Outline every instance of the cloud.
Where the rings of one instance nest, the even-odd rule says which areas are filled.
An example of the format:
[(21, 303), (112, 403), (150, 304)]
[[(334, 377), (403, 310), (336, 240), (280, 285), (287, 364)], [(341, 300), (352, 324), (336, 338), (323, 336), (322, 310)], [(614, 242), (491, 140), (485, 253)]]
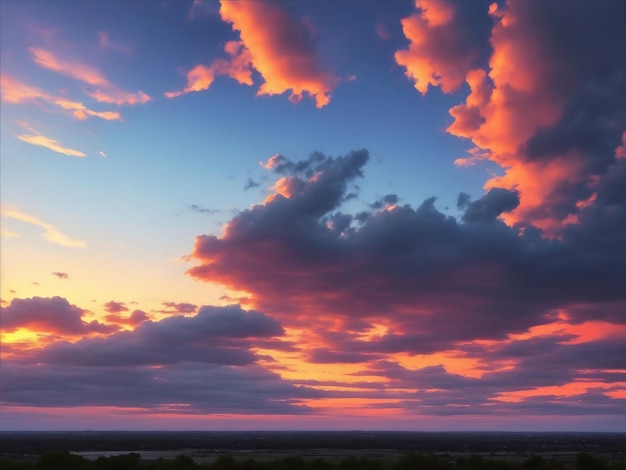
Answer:
[(69, 275), (68, 273), (60, 272), (53, 272), (52, 275), (53, 275), (60, 279), (69, 279)]
[(403, 33), (410, 43), (408, 49), (399, 50), (394, 54), (397, 64), (406, 68), (406, 74), (420, 93), (426, 94), (430, 85), (440, 87), (444, 93), (450, 93), (460, 88), (478, 56), (479, 45), (471, 29), (471, 15), (463, 10), (461, 2), (452, 2), (448, 0), (430, 1), (415, 0), (416, 12), (401, 21)]
[(0, 237), (5, 238), (14, 238), (19, 237), (19, 234), (9, 230), (4, 229), (0, 230)]
[(42, 67), (71, 77), (88, 84), (94, 86), (108, 87), (110, 84), (106, 78), (96, 69), (80, 63), (67, 61), (60, 59), (50, 52), (41, 48), (30, 47), (29, 49), (32, 55), (33, 62)]
[(113, 313), (118, 313), (126, 311), (130, 310), (128, 309), (123, 302), (119, 302), (111, 300), (103, 305), (106, 312)]
[(244, 190), (253, 189), (251, 188), (257, 187), (261, 184), (260, 183), (255, 181), (250, 178), (248, 178), (246, 183), (244, 187)]
[(339, 79), (322, 68), (314, 42), (310, 23), (294, 18), (277, 3), (270, 2), (221, 1), (220, 14), (223, 20), (231, 24), (233, 29), (239, 32), (241, 40), (249, 54), (251, 65), (264, 79), (256, 95), (274, 95), (290, 92), (290, 101), (299, 102), (305, 93), (314, 98), (319, 109), (330, 102), (330, 93), (338, 83)]
[(209, 88), (217, 75), (225, 75), (234, 79), (239, 83), (249, 85), (253, 85), (251, 58), (249, 52), (240, 41), (228, 41), (224, 48), (229, 57), (228, 59), (217, 59), (208, 67), (202, 65), (198, 65), (191, 69), (187, 74), (187, 85), (182, 91), (166, 92), (165, 97), (172, 98), (191, 92), (203, 91)]
[[(511, 228), (499, 219), (519, 204), (518, 192), (496, 187), (474, 202), (462, 196), (460, 207), (464, 212), (458, 220), (437, 210), (431, 197), (416, 207), (396, 205), (388, 211), (375, 209), (361, 218), (340, 211), (350, 183), (363, 175), (363, 168), (370, 156), (363, 150), (335, 158), (316, 153), (306, 160), (294, 162), (277, 155), (264, 164), (278, 174), (273, 193), (261, 203), (239, 213), (225, 225), (223, 236), (198, 235), (192, 257), (198, 264), (187, 271), (192, 277), (247, 293), (253, 306), (275, 315), (289, 326), (311, 325), (310, 312), (315, 312), (315, 330), (327, 339), (329, 327), (362, 331), (381, 321), (390, 329), (381, 345), (387, 352), (408, 350), (425, 353), (452, 347), (459, 341), (500, 338), (543, 322), (545, 314), (557, 306), (564, 308), (583, 302), (593, 303), (600, 312), (603, 302), (623, 302), (625, 256), (617, 236), (626, 222), (626, 193), (618, 187), (626, 179), (626, 171), (598, 186), (598, 198), (581, 212), (581, 224), (568, 226), (561, 241), (543, 239), (539, 230)], [(387, 199), (397, 202), (397, 194)]]
[[(136, 309), (130, 315), (125, 317), (118, 314), (120, 313), (111, 313), (103, 318), (109, 323), (114, 323), (120, 325), (135, 327), (142, 323), (142, 322), (150, 320), (150, 318), (148, 314), (142, 310)], [(129, 311), (125, 308), (117, 311)]]
[[(99, 338), (83, 338), (76, 342), (58, 341), (7, 357), (3, 362), (3, 403), (13, 405), (66, 407), (87, 406), (115, 406), (127, 408), (143, 408), (162, 413), (222, 414), (227, 413), (300, 414), (312, 411), (302, 403), (303, 399), (319, 396), (321, 392), (305, 387), (298, 387), (256, 364), (258, 356), (250, 350), (285, 334), (278, 322), (258, 311), (245, 311), (237, 306), (220, 307), (202, 306), (194, 317), (170, 317), (157, 322), (147, 320), (145, 312), (136, 309), (127, 319), (112, 318), (129, 324), (136, 319), (135, 330), (112, 332), (113, 325), (99, 327), (109, 328), (109, 335)], [(84, 334), (86, 329), (95, 327), (96, 322), (87, 325), (79, 319), (84, 311), (71, 305), (64, 299), (56, 297), (51, 299), (14, 299), (9, 307), (3, 310), (3, 328), (30, 326)]]
[(83, 366), (138, 366), (175, 364), (185, 362), (195, 362), (230, 365), (244, 365), (253, 363), (258, 358), (249, 350), (252, 339), (256, 339), (259, 345), (263, 344), (263, 340), (281, 336), (285, 333), (279, 323), (259, 311), (243, 311), (239, 306), (221, 307), (203, 306), (194, 317), (177, 316), (165, 318), (157, 322), (143, 321), (132, 331), (123, 331), (101, 338), (86, 338), (74, 343), (66, 342), (56, 342), (39, 351), (35, 361), (44, 363)]
[(141, 91), (135, 92), (127, 92), (113, 88), (112, 89), (89, 91), (85, 93), (98, 102), (120, 105), (131, 105), (144, 104), (148, 102), (153, 98)]
[(166, 313), (183, 314), (194, 313), (198, 310), (198, 306), (193, 304), (184, 302), (180, 303), (172, 302), (164, 302), (161, 304), (167, 308), (164, 310), (159, 310), (158, 313)]
[(54, 96), (49, 94), (38, 88), (30, 86), (16, 80), (9, 76), (2, 75), (1, 79), (2, 83), (2, 101), (16, 104), (34, 101), (41, 101), (52, 104), (62, 109), (70, 111), (77, 119), (84, 120), (89, 116), (96, 117), (106, 120), (121, 120), (121, 116), (118, 112), (110, 111), (95, 111), (87, 107), (81, 102), (72, 100), (59, 96)]
[(204, 18), (218, 15), (219, 8), (217, 3), (211, 0), (193, 0), (192, 5), (189, 10), (188, 17), (191, 21), (199, 18)]
[(215, 214), (219, 212), (220, 211), (216, 209), (206, 208), (200, 205), (194, 204), (193, 204), (189, 206), (189, 209), (195, 212), (203, 214)]
[(500, 188), (491, 188), (480, 200), (467, 204), (463, 216), (463, 220), (470, 223), (481, 222), (495, 222), (497, 218), (502, 214), (514, 210), (519, 204), (519, 195), (516, 191), (512, 191)]
[[(497, 187), (518, 190), (520, 197), (519, 207), (502, 217), (511, 225), (516, 223), (533, 224), (551, 235), (560, 235), (566, 223), (578, 221), (581, 208), (594, 194), (598, 178), (606, 173), (614, 163), (626, 124), (626, 87), (622, 78), (626, 72), (626, 63), (619, 44), (615, 42), (614, 32), (624, 28), (625, 5), (602, 0), (591, 13), (584, 2), (572, 1), (565, 15), (559, 2), (529, 2), (509, 1), (504, 6), (490, 8), (494, 23), (490, 41), (492, 48), (488, 69), (474, 68), (465, 75), (470, 92), (465, 101), (449, 110), (455, 121), (447, 128), (451, 134), (472, 140), (481, 157), (493, 161), (504, 168), (504, 175), (491, 178), (485, 185), (486, 189)], [(475, 163), (479, 158), (459, 159), (458, 164)], [(581, 38), (579, 31), (593, 32)]]
[(32, 145), (44, 147), (49, 149), (55, 152), (70, 156), (79, 157), (84, 157), (88, 156), (84, 152), (66, 147), (65, 147), (58, 141), (40, 134), (17, 134), (16, 138)]
[(63, 234), (54, 226), (41, 221), (35, 217), (21, 212), (16, 207), (2, 206), (1, 212), (1, 216), (10, 218), (38, 226), (44, 230), (43, 236), (46, 241), (64, 246), (75, 247), (84, 247), (87, 245), (82, 241), (73, 239)]
[(193, 362), (155, 368), (145, 367), (126, 367), (122, 365), (98, 368), (66, 365), (25, 366), (3, 361), (3, 402), (10, 405), (66, 407), (87, 406), (110, 406), (149, 409), (159, 413), (190, 414), (285, 414), (296, 415), (308, 413), (312, 410), (301, 403), (302, 399), (319, 396), (320, 392), (296, 386), (282, 379), (278, 375), (255, 365), (236, 367)]
[(385, 40), (389, 40), (391, 37), (391, 35), (384, 23), (380, 22), (376, 24), (375, 29), (376, 34), (380, 39)]
[(93, 87), (93, 90), (86, 92), (90, 97), (99, 102), (121, 105), (128, 105), (143, 104), (151, 100), (150, 96), (141, 91), (135, 92), (128, 92), (121, 90), (106, 79), (100, 71), (90, 66), (78, 62), (74, 62), (62, 59), (58, 57), (51, 52), (40, 48), (31, 47), (29, 49), (33, 57), (33, 61), (38, 65), (49, 70), (65, 75), (85, 83)]
[(85, 311), (71, 304), (65, 299), (61, 297), (44, 298), (40, 297), (34, 297), (23, 299), (13, 299), (8, 307), (3, 308), (2, 320), (3, 324), (3, 330), (10, 332), (18, 328), (27, 328), (32, 331), (49, 332), (70, 336), (83, 335), (94, 333), (100, 333), (104, 334), (113, 332), (116, 328), (93, 321), (89, 323), (82, 320)]

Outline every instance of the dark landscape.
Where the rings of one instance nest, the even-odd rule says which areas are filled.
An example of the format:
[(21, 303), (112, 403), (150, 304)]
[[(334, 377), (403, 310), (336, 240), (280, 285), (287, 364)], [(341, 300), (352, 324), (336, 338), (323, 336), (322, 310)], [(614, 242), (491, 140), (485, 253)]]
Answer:
[(277, 432), (166, 432), (162, 431), (148, 432), (73, 431), (69, 432), (0, 432), (0, 461), (3, 469), (25, 468), (201, 468), (253, 470), (257, 468), (303, 469), (314, 468), (366, 469), (493, 468), (626, 468), (626, 434), (620, 433), (417, 432), (325, 431)]

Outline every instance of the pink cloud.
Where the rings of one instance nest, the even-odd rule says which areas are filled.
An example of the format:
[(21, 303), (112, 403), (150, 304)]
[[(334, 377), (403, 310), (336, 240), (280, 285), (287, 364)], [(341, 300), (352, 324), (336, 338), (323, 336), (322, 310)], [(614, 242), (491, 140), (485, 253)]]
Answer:
[(120, 105), (129, 105), (144, 104), (150, 101), (151, 97), (142, 91), (134, 92), (128, 92), (112, 88), (114, 89), (102, 90), (96, 90), (92, 92), (87, 92), (86, 94), (95, 100), (99, 102)]
[(31, 47), (30, 50), (33, 56), (33, 61), (38, 65), (45, 68), (73, 78), (94, 87), (94, 90), (86, 93), (97, 101), (112, 104), (122, 105), (126, 104), (131, 105), (147, 103), (151, 99), (146, 93), (139, 91), (134, 93), (121, 90), (106, 79), (100, 71), (93, 67), (78, 62), (70, 61), (58, 57), (51, 52), (43, 49)]
[(249, 51), (253, 67), (260, 73), (264, 81), (256, 94), (261, 95), (272, 95), (290, 92), (290, 101), (299, 102), (305, 93), (315, 99), (317, 107), (324, 107), (330, 100), (330, 93), (340, 80), (322, 68), (317, 53), (312, 43), (312, 30), (310, 22), (296, 19), (274, 3), (266, 2), (253, 2), (221, 1), (220, 12), (222, 19), (232, 25), (233, 29), (239, 32), (242, 42)]
[(119, 302), (115, 301), (112, 300), (104, 304), (105, 310), (110, 313), (118, 313), (130, 310), (125, 305), (123, 302)]
[(409, 48), (395, 52), (396, 63), (406, 68), (406, 74), (420, 93), (425, 94), (428, 90), (429, 85), (441, 87), (443, 93), (449, 93), (458, 89), (464, 82), (465, 78), (477, 56), (477, 48), (462, 34), (463, 30), (462, 24), (463, 16), (458, 14), (453, 5), (446, 0), (432, 1), (415, 0), (415, 6), (418, 11), (401, 21), (404, 34), (409, 41)]
[(33, 61), (38, 65), (42, 67), (71, 77), (93, 86), (110, 86), (108, 80), (96, 69), (87, 65), (76, 62), (67, 61), (59, 58), (50, 52), (43, 49), (31, 47), (29, 49), (33, 56)]
[(620, 159), (622, 158), (626, 158), (626, 130), (622, 135), (621, 144), (615, 150), (615, 154), (616, 158)]
[(387, 28), (383, 23), (380, 22), (376, 24), (375, 29), (376, 34), (380, 39), (387, 40), (391, 38), (391, 35)]
[(158, 310), (159, 313), (179, 314), (183, 314), (194, 313), (197, 311), (198, 307), (197, 305), (185, 302), (178, 303), (176, 302), (171, 301), (167, 302), (163, 302), (162, 305), (166, 308), (163, 310)]
[(51, 95), (40, 89), (21, 82), (9, 76), (2, 75), (2, 101), (17, 104), (33, 101), (37, 101), (49, 103), (62, 109), (72, 111), (72, 114), (78, 119), (83, 120), (90, 116), (108, 120), (121, 120), (120, 112), (112, 111), (96, 111), (89, 108), (81, 102), (58, 96)]

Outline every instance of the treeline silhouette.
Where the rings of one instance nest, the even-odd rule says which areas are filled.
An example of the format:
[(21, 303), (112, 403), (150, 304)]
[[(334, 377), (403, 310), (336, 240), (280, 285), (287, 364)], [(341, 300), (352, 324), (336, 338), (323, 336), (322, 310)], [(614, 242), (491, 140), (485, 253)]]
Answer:
[[(511, 461), (475, 455), (456, 457), (421, 454), (408, 454), (394, 461), (386, 461), (364, 457), (348, 457), (338, 463), (334, 463), (319, 458), (311, 460), (298, 457), (288, 457), (271, 461), (257, 461), (253, 459), (236, 459), (231, 456), (221, 456), (210, 464), (200, 464), (195, 462), (192, 457), (182, 454), (172, 459), (141, 460), (141, 454), (133, 453), (107, 457), (102, 456), (94, 460), (67, 452), (56, 451), (42, 454), (37, 461), (0, 460), (0, 469), (5, 470), (192, 470), (196, 469), (209, 470), (439, 470), (450, 469), (473, 470), (528, 469), (570, 469), (554, 458), (549, 458), (533, 455), (523, 460)], [(610, 462), (603, 457), (585, 453), (576, 455), (575, 468), (583, 470), (626, 470), (626, 461)]]

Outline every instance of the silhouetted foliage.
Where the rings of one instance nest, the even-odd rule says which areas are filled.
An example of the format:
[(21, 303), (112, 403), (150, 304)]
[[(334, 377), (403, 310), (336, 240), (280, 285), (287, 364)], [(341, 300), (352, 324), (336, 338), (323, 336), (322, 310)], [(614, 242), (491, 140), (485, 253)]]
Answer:
[(435, 456), (420, 454), (413, 454), (413, 453), (403, 457), (392, 466), (393, 470), (407, 470), (426, 469), (431, 470), (448, 469), (455, 468), (452, 464)]
[(211, 467), (212, 470), (236, 470), (238, 467), (237, 463), (232, 456), (220, 456), (213, 464)]
[(320, 458), (315, 459), (309, 463), (309, 468), (312, 470), (329, 470), (334, 468), (333, 464), (325, 460)]
[(37, 463), (37, 468), (44, 470), (68, 470), (66, 469), (77, 470), (94, 468), (92, 462), (84, 458), (84, 457), (66, 452), (57, 451), (55, 452), (49, 452), (41, 455)]
[(576, 464), (577, 468), (588, 470), (599, 470), (607, 468), (607, 462), (604, 458), (586, 453), (579, 453), (576, 458)]
[[(238, 460), (230, 456), (221, 456), (211, 464), (198, 464), (190, 456), (182, 454), (173, 459), (142, 460), (140, 454), (134, 453), (99, 458), (93, 461), (68, 452), (51, 452), (41, 455), (38, 461), (0, 459), (0, 470), (193, 470), (201, 469), (208, 470), (449, 470), (453, 469), (466, 470), (520, 470), (524, 469), (557, 470), (566, 468), (564, 464), (554, 458), (549, 458), (533, 455), (524, 460), (509, 461), (492, 456), (487, 458), (476, 455), (458, 457), (453, 461), (451, 457), (425, 454), (410, 454), (402, 456), (393, 462), (383, 461), (366, 457), (349, 456), (336, 464), (320, 458), (309, 460), (296, 456), (270, 461), (257, 461), (253, 459)], [(576, 456), (576, 468), (583, 470), (626, 470), (626, 462), (622, 459), (611, 462), (601, 456), (582, 453)]]
[(16, 461), (12, 461), (4, 459), (0, 459), (0, 469), (5, 470), (29, 470), (33, 468), (35, 464), (32, 462)]

